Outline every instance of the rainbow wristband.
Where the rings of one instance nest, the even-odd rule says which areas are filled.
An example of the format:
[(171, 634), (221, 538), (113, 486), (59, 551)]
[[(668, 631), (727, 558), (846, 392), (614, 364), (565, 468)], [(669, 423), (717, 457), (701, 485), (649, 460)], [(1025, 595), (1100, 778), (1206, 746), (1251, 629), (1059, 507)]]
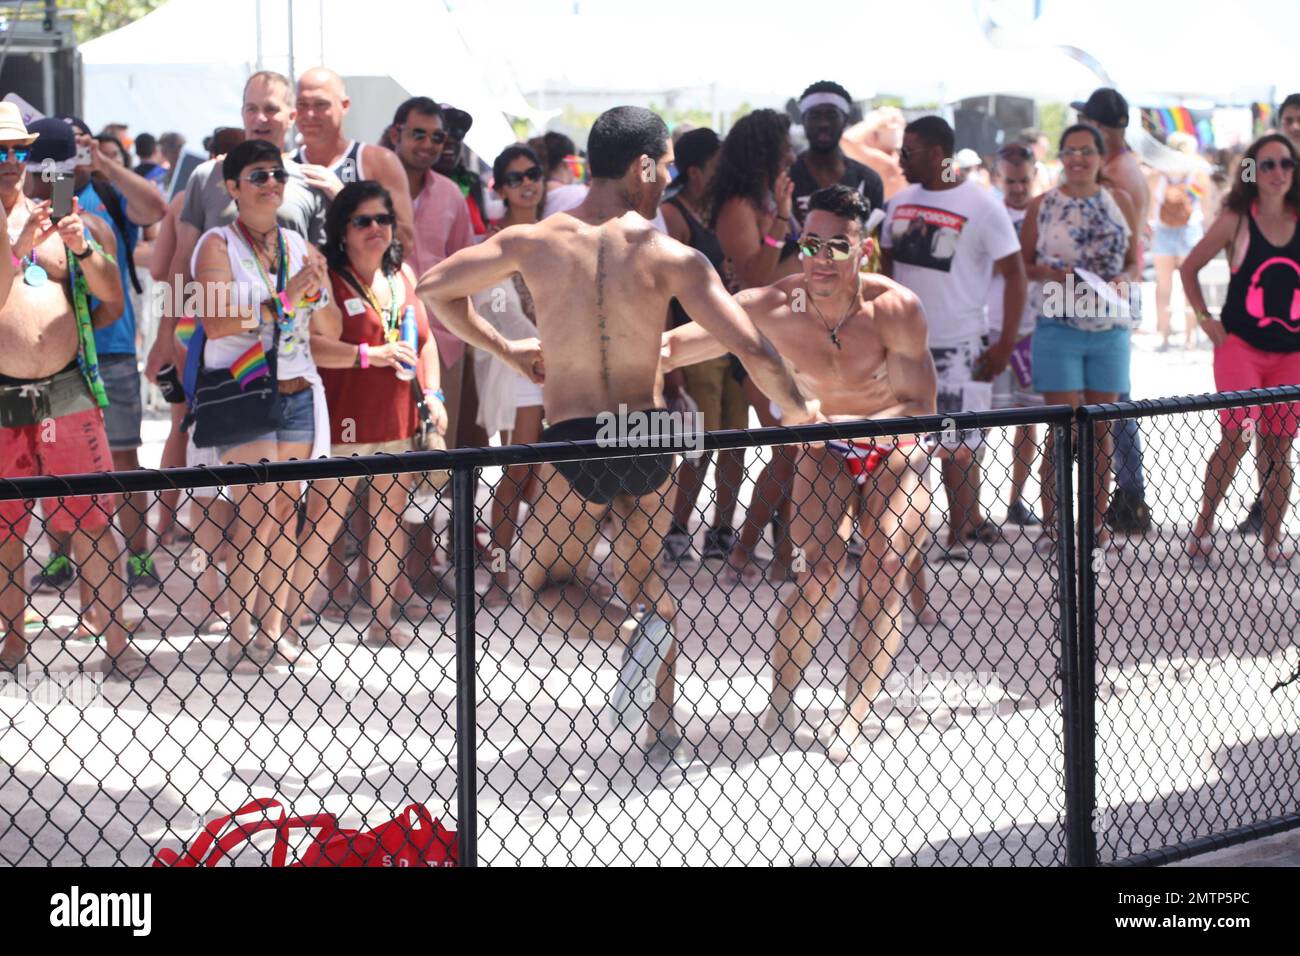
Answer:
[(370, 367), (369, 356), (369, 347), (367, 343), (362, 343), (358, 345), (359, 351), (359, 359), (361, 369), (366, 369)]

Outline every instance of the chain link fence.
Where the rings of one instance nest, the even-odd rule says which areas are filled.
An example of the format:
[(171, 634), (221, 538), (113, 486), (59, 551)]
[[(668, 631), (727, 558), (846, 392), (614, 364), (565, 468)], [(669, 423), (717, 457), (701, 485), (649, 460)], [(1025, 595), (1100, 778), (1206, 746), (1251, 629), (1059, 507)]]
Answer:
[[(1243, 396), (1073, 410), (1057, 408), (708, 434), (701, 445), (657, 448), (600, 441), (1, 482), (0, 501), (20, 501), (38, 520), (2, 545), (7, 671), (0, 671), (0, 859), (10, 865), (141, 865), (194, 842), (209, 824), (245, 805), (282, 801), (296, 816), (329, 813), (341, 828), (377, 827), (418, 803), (455, 832), (460, 865), (721, 864), (1042, 865), (1148, 861), (1290, 823), (1299, 684), (1269, 693), (1294, 667), (1296, 602), (1285, 573), (1243, 544), (1208, 569), (1191, 569), (1186, 544), (1223, 404), (1248, 405)], [(67, 541), (44, 533), (59, 508), (92, 495), (104, 517), (152, 507), (178, 489), (178, 541), (153, 550), (156, 585), (123, 558), (119, 537), (87, 520)], [(1107, 422), (1138, 420), (1145, 446), (1150, 532), (1110, 535), (1092, 476), (1109, 461)], [(267, 864), (283, 854), (274, 825), (232, 859)], [(718, 467), (726, 454), (747, 456), (740, 470)], [(684, 465), (716, 477), (683, 483)], [(644, 491), (637, 500), (610, 494), (621, 486)], [(1230, 493), (1220, 521), (1242, 509)]]

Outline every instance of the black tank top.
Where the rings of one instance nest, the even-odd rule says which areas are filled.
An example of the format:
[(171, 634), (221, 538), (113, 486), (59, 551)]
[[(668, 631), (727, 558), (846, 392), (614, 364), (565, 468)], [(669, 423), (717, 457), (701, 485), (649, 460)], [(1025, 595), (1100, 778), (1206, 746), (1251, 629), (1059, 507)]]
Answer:
[[(678, 210), (687, 224), (690, 233), (688, 245), (704, 254), (726, 285), (727, 281), (725, 269), (725, 256), (716, 234), (698, 221), (678, 198), (674, 197), (666, 202)], [(675, 328), (692, 321), (690, 317), (674, 297), (670, 305), (672, 315), (670, 327)]]
[(1261, 232), (1252, 213), (1248, 218), (1249, 228), (1248, 248), (1240, 266), (1231, 277), (1221, 315), (1225, 331), (1238, 336), (1251, 346), (1266, 352), (1283, 353), (1300, 351), (1300, 221), (1289, 243), (1283, 247), (1273, 246)]
[[(345, 184), (361, 181), (365, 178), (361, 163), (361, 155), (363, 144), (358, 141), (352, 141), (342, 159), (330, 170)], [(309, 164), (305, 151), (305, 147), (300, 147), (293, 155), (293, 159), (300, 164)]]

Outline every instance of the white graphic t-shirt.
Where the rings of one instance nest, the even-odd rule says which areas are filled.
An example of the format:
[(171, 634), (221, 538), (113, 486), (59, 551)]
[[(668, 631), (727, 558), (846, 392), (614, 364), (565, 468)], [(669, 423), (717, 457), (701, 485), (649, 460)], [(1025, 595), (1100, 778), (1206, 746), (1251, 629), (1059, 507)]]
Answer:
[(1020, 250), (1019, 241), (1003, 203), (984, 187), (969, 180), (948, 190), (931, 191), (914, 184), (902, 190), (888, 202), (888, 213), (880, 239), (893, 258), (893, 278), (918, 295), (927, 315), (931, 346), (951, 346), (983, 337), (988, 328), (986, 308), (995, 261)]

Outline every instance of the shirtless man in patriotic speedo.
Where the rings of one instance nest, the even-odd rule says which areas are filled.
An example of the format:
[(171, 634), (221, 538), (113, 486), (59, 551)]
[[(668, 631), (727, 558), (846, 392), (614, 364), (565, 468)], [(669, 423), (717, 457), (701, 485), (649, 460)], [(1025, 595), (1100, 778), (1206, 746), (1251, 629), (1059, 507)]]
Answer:
[[(459, 338), (492, 354), (544, 388), (545, 442), (599, 439), (598, 419), (623, 407), (638, 412), (664, 409), (659, 358), (664, 318), (673, 297), (729, 351), (737, 355), (793, 424), (813, 420), (817, 405), (805, 402), (773, 346), (757, 332), (703, 255), (656, 231), (651, 224), (667, 184), (673, 155), (666, 125), (653, 112), (637, 107), (617, 107), (599, 116), (587, 141), (593, 183), (579, 206), (534, 224), (513, 226), (444, 260), (425, 274), (417, 290), (427, 307)], [(626, 644), (623, 667), (610, 703), (614, 722), (635, 732), (647, 719), (651, 760), (673, 750), (681, 738), (673, 715), (675, 644), (672, 626), (678, 608), (655, 563), (672, 516), (669, 499), (673, 454), (565, 462), (541, 466), (541, 488), (522, 530), (523, 593), (533, 627), (612, 642), (622, 634)], [(503, 281), (520, 272), (535, 302), (539, 339), (509, 341), (475, 311), (469, 296)], [(602, 517), (612, 509), (619, 531), (612, 548), (620, 564), (619, 597), (625, 606), (594, 601), (583, 578)]]
[[(846, 544), (837, 530), (860, 485), (865, 493), (858, 525), (865, 538), (845, 692), (846, 712), (841, 720), (829, 719), (817, 732), (833, 761), (847, 759), (903, 641), (900, 619), (910, 580), (905, 566), (910, 553), (924, 544), (930, 496), (924, 477), (930, 458), (918, 435), (898, 435), (867, 440), (835, 441), (804, 447), (799, 455), (793, 490), (795, 515), (789, 530), (796, 557), (802, 553), (805, 568), (782, 593), (777, 642), (773, 651), (774, 683), (765, 728), (790, 740), (805, 718), (793, 699), (824, 630), (819, 616), (839, 597)], [(872, 240), (862, 232), (871, 211), (866, 200), (852, 189), (833, 184), (812, 194), (800, 248), (803, 270), (768, 287), (743, 291), (736, 297), (761, 333), (771, 340), (808, 394), (820, 401), (821, 413), (834, 421), (935, 414), (936, 375), (927, 344), (927, 327), (922, 306), (912, 292), (882, 275), (859, 273), (860, 263), (870, 255)], [(689, 324), (664, 335), (664, 371), (722, 354), (724, 349), (697, 325)]]

